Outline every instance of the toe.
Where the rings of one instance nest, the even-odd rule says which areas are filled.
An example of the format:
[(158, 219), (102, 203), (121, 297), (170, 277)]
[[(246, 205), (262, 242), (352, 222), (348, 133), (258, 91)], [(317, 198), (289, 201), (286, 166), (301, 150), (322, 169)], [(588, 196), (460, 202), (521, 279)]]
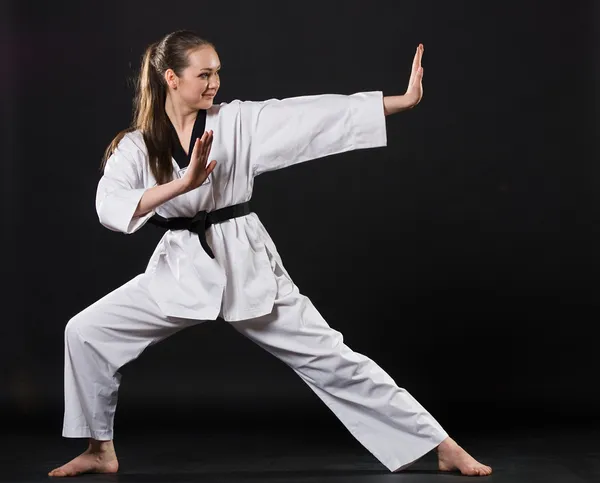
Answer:
[(484, 466), (482, 465), (478, 465), (480, 466), (474, 466), (469, 469), (469, 475), (474, 476), (485, 476), (488, 474)]
[(491, 468), (488, 467), (484, 465), (482, 465), (478, 470), (478, 474), (481, 476), (486, 476), (490, 474), (491, 474)]
[(53, 470), (49, 473), (49, 476), (56, 477), (61, 477), (65, 476), (65, 472), (62, 469), (58, 468)]

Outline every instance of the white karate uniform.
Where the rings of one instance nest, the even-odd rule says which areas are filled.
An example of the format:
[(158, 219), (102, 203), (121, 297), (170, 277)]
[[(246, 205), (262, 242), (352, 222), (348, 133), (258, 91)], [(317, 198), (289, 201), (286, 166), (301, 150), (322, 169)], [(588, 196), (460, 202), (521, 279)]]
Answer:
[[(375, 362), (345, 346), (342, 335), (329, 327), (308, 298), (301, 294), (285, 269), (274, 244), (255, 212), (214, 225), (207, 230), (206, 238), (215, 255), (214, 260), (204, 251), (196, 234), (185, 230), (167, 231), (151, 257), (145, 272), (82, 311), (70, 320), (65, 329), (65, 413), (63, 431), (64, 437), (91, 437), (101, 440), (113, 439), (113, 423), (120, 380), (119, 368), (138, 357), (145, 348), (184, 328), (221, 316), (240, 332), (290, 366), (370, 452), (392, 472), (406, 466), (434, 448), (448, 436), (442, 427), (406, 390), (399, 387)], [(386, 145), (385, 119), (381, 91), (350, 95), (320, 95), (259, 102), (233, 102), (211, 107), (206, 114), (206, 129), (215, 131), (210, 158), (218, 161), (215, 170), (201, 187), (173, 199), (142, 217), (132, 217), (144, 190), (157, 184), (149, 168), (147, 152), (141, 132), (128, 133), (110, 158), (98, 186), (96, 206), (100, 222), (109, 229), (129, 234), (139, 230), (155, 213), (164, 217), (193, 217), (199, 210), (211, 211), (251, 200), (255, 175), (336, 153)], [(173, 158), (174, 177), (182, 176), (182, 170)]]

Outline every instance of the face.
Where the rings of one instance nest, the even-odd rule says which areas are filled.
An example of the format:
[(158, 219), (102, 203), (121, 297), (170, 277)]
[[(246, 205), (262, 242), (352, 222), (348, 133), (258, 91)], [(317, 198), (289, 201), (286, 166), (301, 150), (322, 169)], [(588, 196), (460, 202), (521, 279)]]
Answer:
[(193, 50), (188, 53), (188, 57), (189, 65), (183, 71), (179, 77), (170, 69), (166, 71), (165, 78), (169, 87), (169, 93), (175, 101), (179, 103), (184, 107), (195, 110), (204, 109), (209, 109), (213, 104), (213, 100), (220, 86), (219, 71), (221, 67), (220, 60), (215, 50), (210, 45)]

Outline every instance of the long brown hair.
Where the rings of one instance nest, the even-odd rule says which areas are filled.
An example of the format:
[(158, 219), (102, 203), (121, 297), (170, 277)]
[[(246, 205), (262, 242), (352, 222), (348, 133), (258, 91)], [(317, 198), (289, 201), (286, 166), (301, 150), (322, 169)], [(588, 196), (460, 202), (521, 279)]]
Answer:
[(140, 73), (136, 83), (136, 95), (134, 101), (134, 118), (131, 126), (118, 134), (106, 149), (102, 163), (102, 169), (126, 133), (136, 130), (141, 130), (148, 152), (151, 171), (158, 184), (164, 184), (172, 179), (171, 143), (171, 130), (165, 108), (167, 89), (164, 73), (171, 68), (179, 77), (188, 65), (188, 52), (200, 47), (209, 46), (214, 48), (212, 44), (190, 31), (181, 30), (168, 34), (161, 40), (148, 46), (143, 56)]

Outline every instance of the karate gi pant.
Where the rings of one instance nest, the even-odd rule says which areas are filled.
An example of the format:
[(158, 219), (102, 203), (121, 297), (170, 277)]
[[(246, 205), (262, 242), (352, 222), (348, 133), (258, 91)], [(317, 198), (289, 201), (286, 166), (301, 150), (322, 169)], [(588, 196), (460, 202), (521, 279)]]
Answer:
[[(289, 280), (278, 277), (278, 285), (287, 284), (286, 295), (277, 299), (273, 311), (268, 315), (245, 321), (231, 322), (234, 328), (292, 368), (340, 420), (355, 438), (391, 471), (397, 471), (412, 463), (433, 449), (448, 436), (437, 421), (403, 388), (398, 387), (392, 378), (372, 360), (352, 350), (344, 344), (342, 334), (329, 326), (307, 297), (303, 296), (294, 284), (292, 291)], [(70, 320), (65, 328), (65, 407), (63, 437), (90, 437), (100, 440), (113, 440), (113, 426), (120, 380), (119, 368), (138, 357), (148, 347), (185, 328), (203, 322), (164, 316), (148, 291), (149, 275), (142, 274), (88, 307)]]

